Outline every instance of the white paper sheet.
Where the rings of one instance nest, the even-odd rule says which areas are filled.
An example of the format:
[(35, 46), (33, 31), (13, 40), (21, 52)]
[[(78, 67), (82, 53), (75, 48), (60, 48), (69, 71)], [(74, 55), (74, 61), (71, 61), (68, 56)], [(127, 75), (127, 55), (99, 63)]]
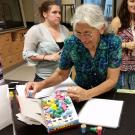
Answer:
[[(54, 91), (54, 87), (50, 87), (50, 88), (43, 89), (43, 90), (37, 93), (36, 94), (34, 98), (41, 98), (42, 97), (52, 95), (50, 94)], [(25, 91), (24, 93), (25, 87), (25, 85), (16, 85), (16, 89), (19, 96), (24, 97), (25, 97)]]
[[(55, 90), (59, 88), (63, 90), (67, 90), (68, 86), (75, 86), (76, 85), (70, 77), (67, 78), (69, 79), (67, 79), (63, 82), (58, 85), (57, 85), (53, 87), (51, 87), (44, 89), (41, 91), (37, 93), (36, 92), (35, 98), (40, 98), (46, 96), (50, 96)], [(25, 92), (24, 94), (25, 86), (26, 85), (17, 85), (16, 88), (17, 91), (19, 96), (21, 96), (25, 97)]]
[(112, 128), (117, 128), (119, 125), (120, 118), (122, 110), (123, 102), (123, 101), (114, 100), (104, 99), (100, 99), (94, 98), (92, 99), (91, 99), (87, 102), (79, 113), (79, 121), (80, 123), (84, 123), (90, 125), (100, 126)]

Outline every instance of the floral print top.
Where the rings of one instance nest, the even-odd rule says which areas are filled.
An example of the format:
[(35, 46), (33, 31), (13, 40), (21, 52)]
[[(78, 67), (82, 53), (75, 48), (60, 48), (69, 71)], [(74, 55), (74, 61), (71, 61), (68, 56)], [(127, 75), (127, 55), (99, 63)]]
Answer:
[(75, 36), (73, 35), (69, 37), (69, 38), (65, 40), (64, 45), (63, 51), (61, 55), (60, 63), (59, 64), (59, 68), (64, 70), (65, 69), (70, 69), (73, 65), (75, 68), (76, 72), (76, 76), (75, 80), (76, 84), (83, 88), (88, 89), (89, 89), (98, 85), (104, 81), (105, 81), (107, 76), (107, 72), (108, 68), (116, 68), (120, 66), (121, 64), (122, 49), (121, 46), (121, 39), (117, 36), (113, 34), (107, 34), (105, 35), (101, 35), (100, 41), (97, 48), (96, 53), (94, 57), (92, 57), (87, 48), (85, 48), (81, 41)]

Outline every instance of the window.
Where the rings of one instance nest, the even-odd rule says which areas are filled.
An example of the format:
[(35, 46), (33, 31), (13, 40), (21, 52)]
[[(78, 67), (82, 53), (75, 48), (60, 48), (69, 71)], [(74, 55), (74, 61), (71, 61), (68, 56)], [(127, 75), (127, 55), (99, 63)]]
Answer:
[(110, 22), (115, 15), (115, 10), (114, 12), (115, 8), (115, 0), (84, 0), (83, 3), (87, 4), (85, 3), (94, 4), (101, 6), (101, 7), (103, 10), (104, 15), (107, 21)]

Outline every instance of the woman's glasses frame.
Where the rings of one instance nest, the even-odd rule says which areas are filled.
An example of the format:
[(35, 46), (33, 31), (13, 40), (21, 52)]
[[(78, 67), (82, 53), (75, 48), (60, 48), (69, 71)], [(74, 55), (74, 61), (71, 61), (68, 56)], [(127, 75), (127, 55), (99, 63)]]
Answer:
[(85, 32), (83, 33), (75, 31), (73, 32), (76, 37), (81, 38), (82, 36), (88, 38), (92, 38), (93, 36), (92, 32)]

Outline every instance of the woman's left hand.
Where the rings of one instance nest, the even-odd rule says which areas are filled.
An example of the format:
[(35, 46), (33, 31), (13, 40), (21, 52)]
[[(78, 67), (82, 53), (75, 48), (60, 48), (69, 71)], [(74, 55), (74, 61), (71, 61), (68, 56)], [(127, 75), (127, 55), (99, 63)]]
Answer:
[(88, 93), (88, 91), (78, 86), (71, 86), (73, 87), (69, 87), (67, 91), (67, 95), (71, 97), (71, 98), (77, 102), (84, 101), (84, 100), (88, 100), (89, 99), (88, 96), (87, 91)]
[(135, 42), (133, 41), (129, 42), (128, 41), (125, 45), (125, 48), (132, 50), (134, 50), (135, 48)]

